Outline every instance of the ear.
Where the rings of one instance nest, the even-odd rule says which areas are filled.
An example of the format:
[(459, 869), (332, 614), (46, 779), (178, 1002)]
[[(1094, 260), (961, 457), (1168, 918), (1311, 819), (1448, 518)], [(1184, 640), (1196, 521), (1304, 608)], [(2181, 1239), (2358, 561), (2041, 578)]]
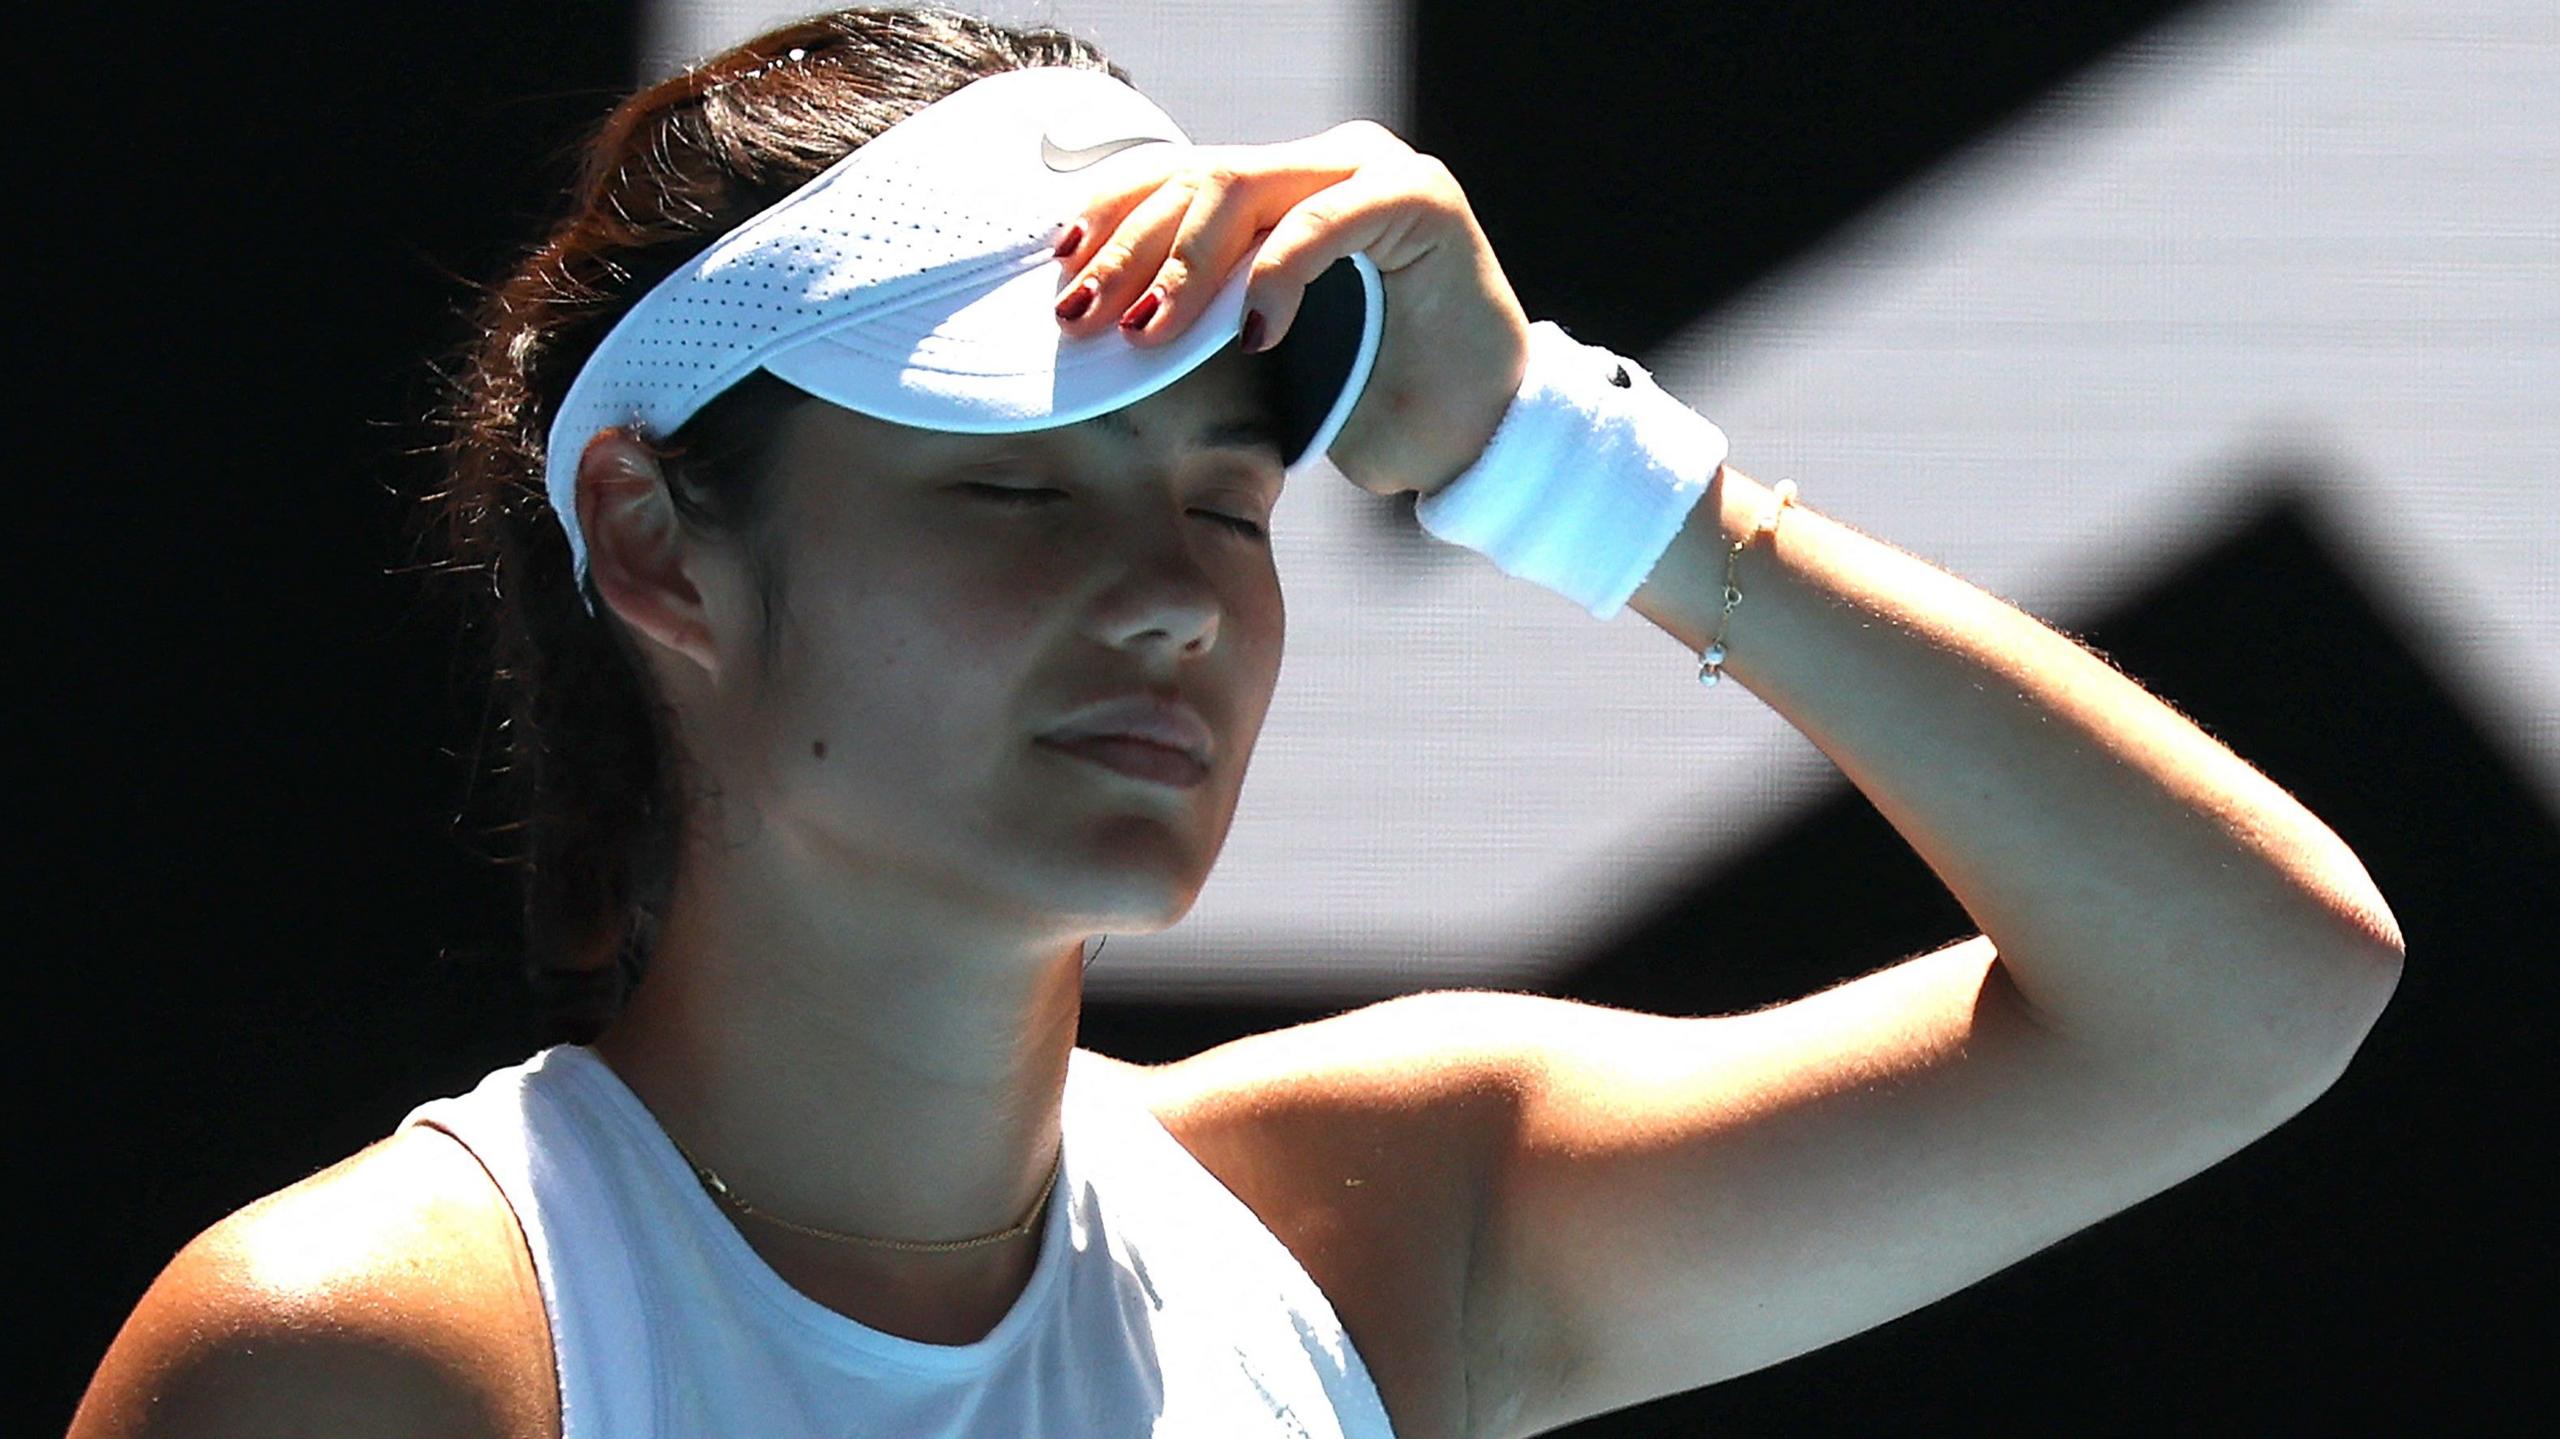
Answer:
[(639, 634), (686, 658), (716, 680), (720, 665), (711, 612), (694, 571), (699, 558), (674, 504), (657, 452), (624, 429), (614, 428), (595, 433), (581, 455), (574, 494), (581, 532), (586, 540), (589, 572), (602, 601)]

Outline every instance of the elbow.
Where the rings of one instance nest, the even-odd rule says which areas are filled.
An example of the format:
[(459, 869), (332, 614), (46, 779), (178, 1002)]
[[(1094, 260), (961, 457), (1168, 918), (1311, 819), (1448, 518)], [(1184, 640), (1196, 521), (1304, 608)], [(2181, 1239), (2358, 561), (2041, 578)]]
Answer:
[(2396, 925), (2391, 930), (2391, 942), (2360, 955), (2354, 969), (2358, 992), (2349, 1013), (2349, 1022), (2337, 1061), (2340, 1071), (2362, 1046), (2382, 1017), (2396, 993), (2405, 969), (2405, 944), (2400, 940)]
[(2343, 991), (2337, 1002), (2343, 1022), (2342, 1042), (2337, 1059), (2341, 1071), (2380, 1020), (2399, 987), (2405, 967), (2407, 943), (2397, 919), (2379, 893), (2368, 885), (2360, 902), (2351, 907), (2348, 920), (2352, 941), (2347, 956), (2340, 962), (2339, 987)]
[(2382, 1014), (2398, 985), (2408, 946), (2399, 921), (2363, 864), (2336, 834), (2325, 832), (2328, 852), (2316, 861), (2306, 860), (2299, 882), (2311, 928), (2297, 936), (2301, 953), (2311, 957), (2301, 972), (2317, 977), (2328, 1007), (2334, 1009), (2346, 1036), (2343, 1056), (2351, 1055)]
[(2393, 943), (2365, 945), (2332, 959), (2319, 994), (2305, 998), (2308, 1022), (2295, 1027), (2301, 1038), (2281, 1101), (2285, 1118), (2300, 1112), (2340, 1082), (2389, 1007), (2405, 966), (2405, 953), (2393, 929)]
[(2317, 892), (2329, 923), (2315, 936), (2304, 936), (2288, 971), (2301, 978), (2300, 1011), (2283, 1031), (2299, 1037), (2300, 1047), (2324, 1075), (2320, 1091), (2336, 1081), (2376, 1027), (2397, 990), (2405, 967), (2406, 941), (2399, 922), (2370, 876), (2349, 856), (2346, 873), (2332, 873)]

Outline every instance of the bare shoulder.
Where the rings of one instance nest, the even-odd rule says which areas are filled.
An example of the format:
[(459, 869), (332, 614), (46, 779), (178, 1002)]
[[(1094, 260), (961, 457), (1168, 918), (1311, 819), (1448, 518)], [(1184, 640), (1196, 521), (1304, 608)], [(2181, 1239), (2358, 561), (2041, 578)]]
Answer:
[(1417, 1115), (1479, 1132), (1503, 1120), (1518, 1073), (1506, 1055), (1485, 1045), (1470, 1018), (1481, 1005), (1517, 998), (1493, 991), (1450, 991), (1408, 994), (1285, 1028), (1249, 1035), (1164, 1066), (1126, 1068), (1141, 1076), (1160, 1115), (1193, 1123), (1250, 1117), (1289, 1126), (1321, 1121), (1325, 1139), (1368, 1123), (1406, 1129)]
[(110, 1346), (74, 1419), (70, 1439), (171, 1435), (216, 1436), (313, 1432), (358, 1436), (458, 1435), (481, 1439), (554, 1439), (560, 1427), (547, 1327), (521, 1233), (497, 1188), (466, 1149), (441, 1131), (411, 1126), (216, 1222), (181, 1249), (150, 1286)]
[[(1435, 1228), (1448, 1229), (1456, 1204), (1472, 1202), (1473, 1163), (1507, 1123), (1512, 1110), (1517, 1068), (1479, 1044), (1464, 1020), (1480, 991), (1440, 991), (1397, 997), (1294, 1026), (1249, 1035), (1170, 1064), (1145, 1067), (1107, 1061), (1138, 1078), (1155, 1114), (1232, 1189), (1240, 1178), (1260, 1196), (1297, 1202), (1357, 1200), (1366, 1209), (1401, 1202), (1428, 1210)], [(1320, 1174), (1326, 1183), (1284, 1192), (1282, 1182)]]
[(1247, 1036), (1169, 1065), (1133, 1067), (1165, 1127), (1265, 1223), (1315, 1280), (1353, 1337), (1401, 1436), (1462, 1436), (1472, 1432), (1466, 1393), (1466, 1301), (1488, 1159), (1514, 1119), (1520, 1070), (1498, 1046), (1487, 1046), (1473, 1016), (1478, 1008), (1506, 997), (1487, 991), (1437, 991), (1397, 997), (1299, 1025)]

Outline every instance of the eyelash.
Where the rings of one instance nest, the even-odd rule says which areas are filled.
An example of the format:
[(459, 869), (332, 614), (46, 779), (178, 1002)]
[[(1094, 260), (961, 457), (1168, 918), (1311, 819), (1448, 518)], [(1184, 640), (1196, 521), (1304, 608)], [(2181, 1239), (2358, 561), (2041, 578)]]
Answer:
[[(1044, 503), (1051, 497), (1063, 497), (1065, 492), (1047, 488), (1024, 488), (971, 483), (962, 488), (987, 496), (997, 503), (1025, 507)], [(1267, 539), (1267, 533), (1261, 525), (1235, 517), (1204, 511), (1210, 518), (1256, 540)]]

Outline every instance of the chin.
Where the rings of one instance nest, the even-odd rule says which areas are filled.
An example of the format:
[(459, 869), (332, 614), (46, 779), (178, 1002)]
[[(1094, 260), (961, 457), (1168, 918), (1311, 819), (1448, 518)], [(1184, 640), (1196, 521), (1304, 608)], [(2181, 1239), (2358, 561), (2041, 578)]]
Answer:
[(1097, 906), (1102, 911), (1097, 927), (1108, 932), (1133, 935), (1158, 933), (1171, 929), (1187, 916), (1196, 902), (1198, 889), (1194, 888), (1175, 896), (1156, 895), (1151, 904), (1136, 896), (1125, 896), (1122, 903)]
[(1079, 923), (1096, 931), (1128, 935), (1160, 933), (1177, 925), (1193, 908), (1206, 877), (1205, 873), (1183, 883), (1168, 883), (1164, 876), (1148, 876), (1124, 871), (1114, 875), (1091, 875), (1087, 885), (1060, 906), (1084, 916)]

